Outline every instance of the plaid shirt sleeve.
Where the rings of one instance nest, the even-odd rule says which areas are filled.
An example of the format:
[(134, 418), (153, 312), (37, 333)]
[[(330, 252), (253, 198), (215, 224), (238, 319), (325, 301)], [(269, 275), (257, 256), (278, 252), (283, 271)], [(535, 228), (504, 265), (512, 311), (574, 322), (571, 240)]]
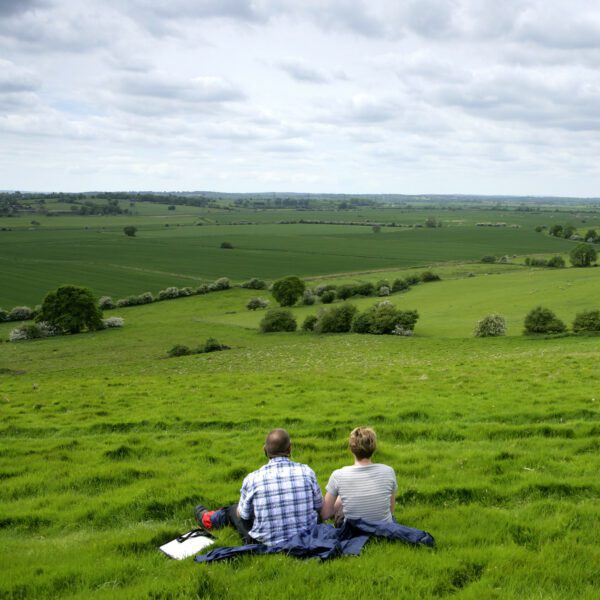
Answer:
[(317, 512), (321, 507), (323, 502), (323, 498), (322, 493), (317, 481), (314, 471), (310, 470), (311, 476), (311, 486), (314, 504), (314, 508)]
[(240, 499), (238, 505), (238, 513), (242, 519), (250, 519), (253, 515), (253, 487), (251, 481), (251, 473), (243, 481), (242, 487), (240, 491)]

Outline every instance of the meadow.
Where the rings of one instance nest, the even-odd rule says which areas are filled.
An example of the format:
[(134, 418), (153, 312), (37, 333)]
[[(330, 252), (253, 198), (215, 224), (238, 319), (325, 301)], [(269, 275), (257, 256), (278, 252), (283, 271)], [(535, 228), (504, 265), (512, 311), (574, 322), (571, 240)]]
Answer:
[[(275, 595), (290, 598), (437, 598), (598, 598), (600, 529), (598, 521), (600, 418), (597, 378), (600, 344), (597, 337), (526, 338), (520, 335), (525, 312), (543, 302), (569, 324), (581, 308), (598, 308), (600, 269), (533, 270), (520, 265), (453, 264), (436, 267), (444, 281), (424, 284), (390, 298), (397, 306), (420, 310), (414, 338), (363, 335), (259, 334), (257, 327), (262, 314), (243, 308), (250, 297), (269, 293), (237, 289), (104, 313), (125, 317), (124, 329), (0, 345), (0, 598), (254, 598)], [(193, 526), (193, 507), (199, 502), (213, 507), (236, 501), (243, 475), (263, 464), (262, 445), (267, 430), (280, 425), (292, 432), (295, 459), (312, 465), (323, 488), (332, 470), (350, 462), (346, 441), (349, 430), (360, 423), (375, 427), (381, 440), (377, 459), (395, 467), (399, 485), (395, 516), (400, 522), (429, 531), (438, 541), (434, 550), (372, 540), (360, 556), (321, 563), (279, 556), (249, 557), (212, 565), (170, 561), (156, 547)], [(476, 339), (470, 335), (477, 320), (491, 311), (506, 315), (509, 329), (506, 338)], [(225, 352), (166, 359), (167, 350), (176, 343), (196, 345), (211, 336), (233, 348)], [(400, 253), (388, 272), (318, 278), (317, 282), (383, 278), (405, 274)], [(383, 244), (371, 254), (390, 250), (386, 237), (395, 240), (414, 231), (364, 235)], [(217, 545), (238, 544), (234, 531), (220, 530)], [(319, 307), (294, 307), (299, 321)], [(354, 301), (361, 309), (377, 300), (368, 298)], [(0, 338), (6, 338), (11, 324), (0, 324)]]
[[(248, 210), (204, 209), (180, 206), (172, 212), (165, 205), (136, 202), (135, 215), (99, 216), (24, 216), (0, 219), (0, 267), (2, 271), (0, 306), (5, 309), (24, 304), (33, 306), (40, 303), (47, 291), (65, 283), (88, 286), (98, 296), (107, 295), (118, 298), (150, 291), (155, 294), (167, 286), (196, 286), (223, 276), (239, 281), (255, 277), (272, 279), (294, 273), (303, 277), (428, 265), (448, 261), (477, 261), (484, 255), (511, 256), (538, 253), (568, 253), (575, 243), (534, 232), (535, 225), (571, 222), (582, 230), (596, 225), (597, 216), (576, 212), (534, 212), (475, 210), (432, 211), (400, 209), (369, 209), (342, 211)], [(397, 222), (406, 225), (422, 224), (433, 213), (444, 225), (440, 228), (383, 227), (377, 234), (369, 226), (283, 223), (277, 221), (322, 220)], [(506, 222), (519, 228), (480, 228), (476, 222)], [(131, 224), (139, 228), (135, 238), (125, 237), (123, 227)], [(220, 248), (223, 241), (232, 244), (233, 250)]]

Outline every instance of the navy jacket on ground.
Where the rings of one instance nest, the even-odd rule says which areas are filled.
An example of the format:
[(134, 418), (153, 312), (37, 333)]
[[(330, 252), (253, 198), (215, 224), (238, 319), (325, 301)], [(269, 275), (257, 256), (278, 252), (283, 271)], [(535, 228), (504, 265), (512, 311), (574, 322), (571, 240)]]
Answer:
[(309, 532), (300, 532), (282, 544), (271, 546), (260, 544), (253, 544), (234, 547), (226, 547), (214, 549), (206, 554), (197, 555), (194, 560), (198, 562), (209, 562), (228, 559), (245, 553), (264, 554), (283, 553), (300, 558), (319, 558), (324, 560), (341, 555), (358, 555), (367, 541), (372, 536), (402, 541), (414, 545), (434, 546), (434, 539), (429, 533), (402, 525), (395, 522), (369, 521), (361, 519), (347, 519), (342, 527), (338, 529), (328, 524), (318, 524)]

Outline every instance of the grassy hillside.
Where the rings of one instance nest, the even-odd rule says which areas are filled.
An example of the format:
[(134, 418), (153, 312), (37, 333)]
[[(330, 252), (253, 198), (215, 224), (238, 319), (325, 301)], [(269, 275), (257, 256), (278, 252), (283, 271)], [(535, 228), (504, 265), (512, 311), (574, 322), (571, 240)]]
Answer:
[[(526, 339), (518, 336), (526, 310), (542, 302), (569, 322), (580, 307), (598, 308), (600, 269), (534, 270), (497, 266), (474, 269), (475, 277), (459, 277), (466, 268), (459, 265), (439, 269), (449, 280), (419, 286), (392, 301), (421, 312), (415, 338), (346, 335), (260, 334), (255, 329), (261, 315), (244, 310), (244, 303), (257, 292), (234, 290), (112, 312), (126, 318), (124, 329), (0, 346), (0, 597), (71, 598), (246, 598), (273, 595), (294, 598), (380, 597), (385, 598), (597, 598), (600, 536), (597, 518), (600, 420), (596, 380), (600, 348), (597, 338)], [(295, 458), (313, 466), (323, 487), (332, 470), (350, 462), (345, 446), (349, 430), (360, 423), (375, 426), (382, 442), (377, 458), (395, 467), (399, 483), (396, 517), (401, 522), (431, 531), (439, 544), (434, 552), (390, 543), (370, 542), (361, 556), (323, 564), (284, 557), (246, 557), (227, 564), (204, 565), (167, 560), (155, 547), (190, 527), (195, 503), (216, 506), (236, 500), (243, 475), (263, 463), (261, 448), (265, 433), (274, 426), (288, 427), (294, 439)], [(468, 338), (476, 320), (491, 310), (508, 315), (510, 336), (501, 340)], [(212, 335), (233, 348), (229, 351), (166, 360), (165, 353), (174, 343), (196, 344)], [(232, 530), (218, 533), (219, 546), (238, 543)], [(317, 307), (294, 308), (300, 319)], [(362, 308), (375, 300), (356, 301)], [(0, 325), (2, 339), (10, 326)]]

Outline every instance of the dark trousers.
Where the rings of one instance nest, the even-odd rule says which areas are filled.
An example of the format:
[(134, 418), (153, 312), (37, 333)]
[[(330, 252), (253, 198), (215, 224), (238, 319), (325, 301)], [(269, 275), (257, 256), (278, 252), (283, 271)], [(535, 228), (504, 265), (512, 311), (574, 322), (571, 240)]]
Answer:
[(211, 520), (212, 528), (217, 529), (227, 526), (231, 526), (235, 528), (240, 535), (245, 544), (251, 544), (260, 543), (249, 535), (253, 525), (253, 519), (243, 519), (238, 516), (237, 511), (237, 504), (234, 504), (227, 507), (216, 510), (211, 516)]

